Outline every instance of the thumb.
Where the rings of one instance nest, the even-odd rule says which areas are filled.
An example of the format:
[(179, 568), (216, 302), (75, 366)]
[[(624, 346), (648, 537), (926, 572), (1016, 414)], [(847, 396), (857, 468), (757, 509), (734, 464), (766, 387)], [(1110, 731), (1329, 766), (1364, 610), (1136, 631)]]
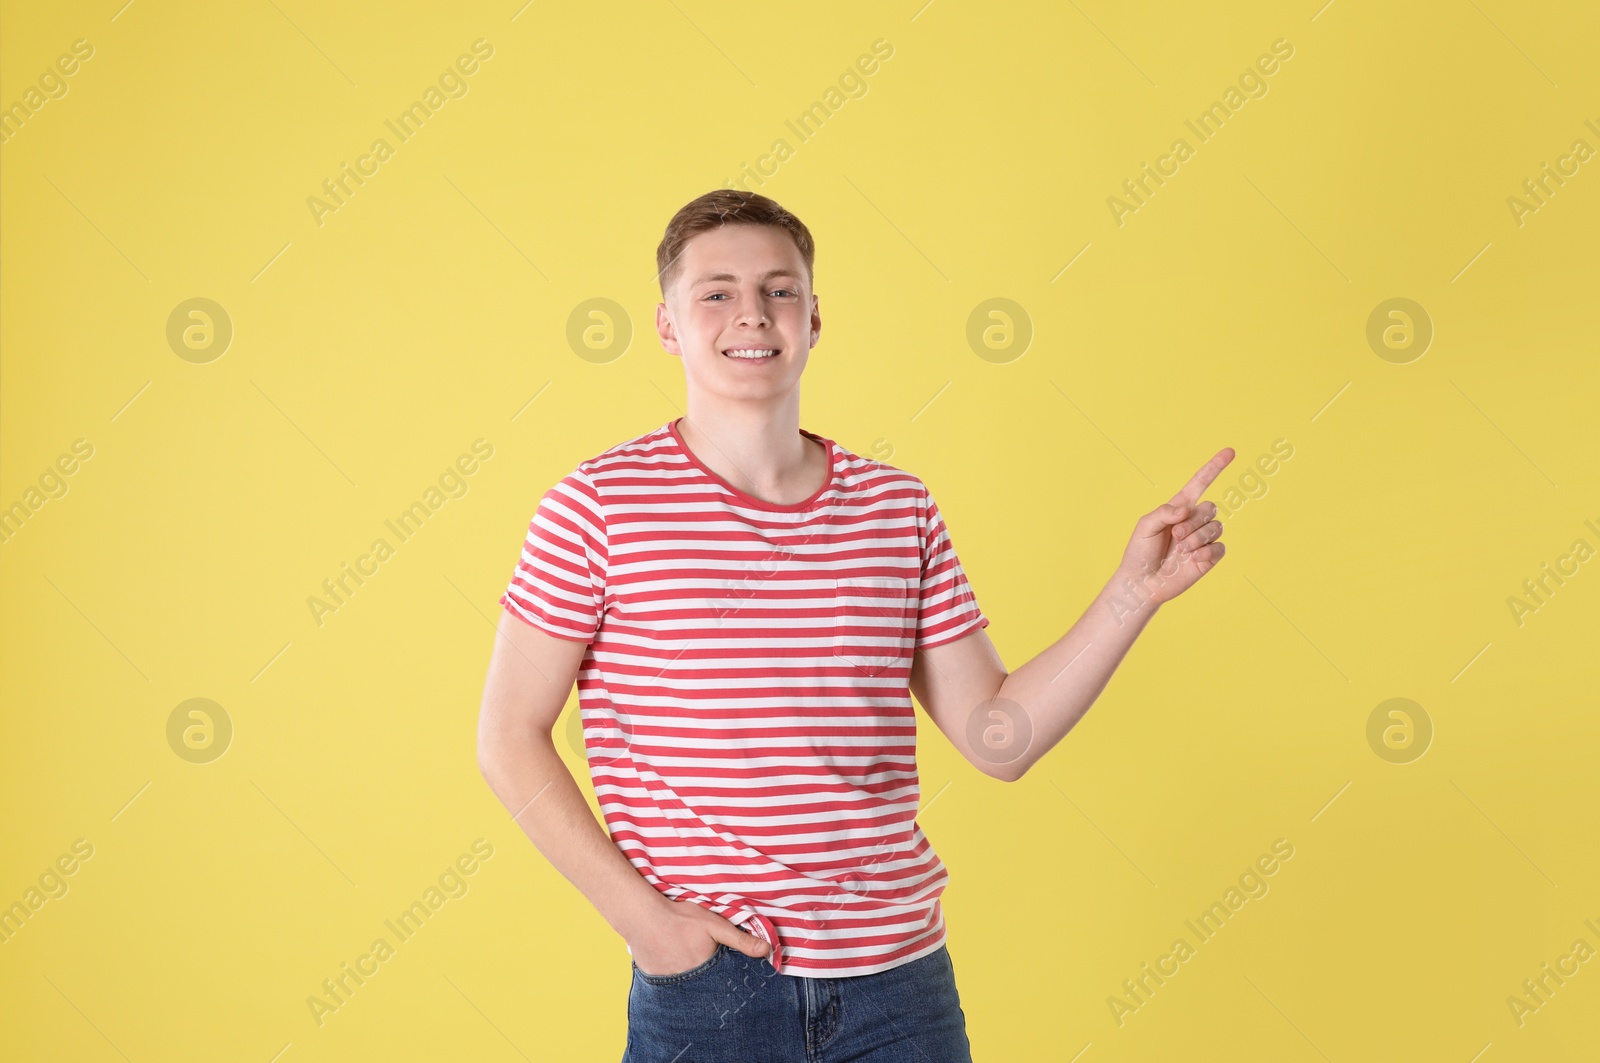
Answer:
[(756, 957), (765, 956), (770, 950), (768, 944), (762, 939), (748, 932), (740, 931), (738, 935), (738, 940), (731, 945), (746, 955)]
[(1192, 507), (1186, 504), (1167, 503), (1150, 512), (1143, 520), (1144, 529), (1147, 534), (1156, 532), (1176, 524), (1187, 518), (1192, 511)]

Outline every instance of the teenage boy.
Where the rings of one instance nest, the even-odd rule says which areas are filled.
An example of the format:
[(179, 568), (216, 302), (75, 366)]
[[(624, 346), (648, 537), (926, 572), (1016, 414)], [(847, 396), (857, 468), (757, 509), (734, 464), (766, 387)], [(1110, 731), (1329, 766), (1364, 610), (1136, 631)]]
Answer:
[[(542, 496), (505, 595), (479, 723), (479, 761), (488, 783), (537, 847), (626, 941), (633, 963), (626, 1061), (808, 1061), (813, 1059), (963, 1061), (971, 1058), (939, 901), (949, 875), (919, 826), (914, 697), (967, 761), (996, 780), (1017, 780), (1085, 714), (1158, 606), (1191, 586), (1224, 555), (1214, 505), (1199, 496), (1234, 455), (1222, 450), (1169, 502), (1141, 518), (1113, 576), (1072, 630), (1014, 673), (1004, 668), (933, 497), (919, 478), (800, 427), (800, 379), (821, 330), (811, 233), (776, 202), (751, 192), (715, 190), (675, 214), (658, 249), (658, 337), (685, 370), (688, 414), (585, 461)], [(589, 769), (609, 838), (555, 750), (551, 731), (576, 681)]]

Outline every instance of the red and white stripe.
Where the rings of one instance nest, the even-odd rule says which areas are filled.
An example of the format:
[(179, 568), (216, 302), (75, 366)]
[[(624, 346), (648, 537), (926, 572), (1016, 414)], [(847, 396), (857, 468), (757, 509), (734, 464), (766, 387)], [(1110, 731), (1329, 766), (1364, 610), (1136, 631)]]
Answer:
[(552, 636), (589, 642), (577, 683), (591, 778), (610, 836), (644, 878), (669, 898), (699, 904), (769, 941), (779, 973), (815, 977), (871, 974), (936, 951), (946, 938), (939, 900), (949, 875), (915, 820), (920, 798), (914, 710), (908, 687), (913, 652), (956, 640), (990, 623), (979, 608), (930, 492), (917, 476), (846, 450), (830, 439), (804, 432), (828, 448), (832, 477), (810, 500), (779, 506), (745, 494), (702, 465), (671, 423), (585, 461), (545, 493), (529, 526), (519, 562), (500, 605)]

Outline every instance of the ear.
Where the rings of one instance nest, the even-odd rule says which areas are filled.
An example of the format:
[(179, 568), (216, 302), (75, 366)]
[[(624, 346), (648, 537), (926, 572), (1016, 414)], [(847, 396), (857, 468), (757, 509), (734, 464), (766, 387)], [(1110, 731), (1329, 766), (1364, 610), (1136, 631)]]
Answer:
[(656, 324), (658, 335), (664, 349), (670, 353), (679, 356), (683, 354), (667, 304), (664, 301), (658, 304), (656, 315)]

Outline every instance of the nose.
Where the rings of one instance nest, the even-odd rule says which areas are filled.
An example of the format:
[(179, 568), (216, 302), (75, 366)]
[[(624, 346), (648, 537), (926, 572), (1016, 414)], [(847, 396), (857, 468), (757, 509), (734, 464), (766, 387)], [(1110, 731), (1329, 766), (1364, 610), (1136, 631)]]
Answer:
[(747, 301), (737, 315), (738, 322), (742, 324), (754, 321), (760, 323), (767, 323), (769, 317), (765, 312), (764, 300), (758, 297), (752, 301)]

